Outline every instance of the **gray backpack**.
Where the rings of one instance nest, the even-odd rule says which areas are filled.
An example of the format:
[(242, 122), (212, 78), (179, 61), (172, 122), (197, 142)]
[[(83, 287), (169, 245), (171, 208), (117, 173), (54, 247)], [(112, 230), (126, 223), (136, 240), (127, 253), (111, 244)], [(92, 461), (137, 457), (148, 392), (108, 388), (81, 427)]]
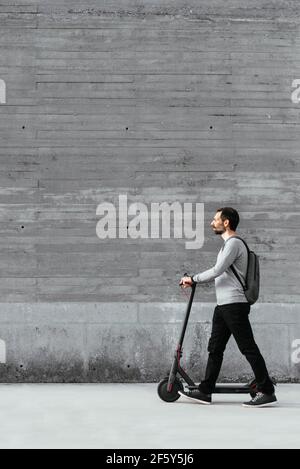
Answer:
[(241, 284), (242, 286), (247, 300), (250, 305), (254, 304), (257, 300), (259, 296), (260, 277), (259, 262), (259, 258), (254, 252), (250, 250), (246, 242), (242, 238), (234, 236), (239, 239), (243, 242), (247, 249), (248, 255), (248, 261), (246, 277), (246, 284), (244, 285), (239, 276), (233, 265), (230, 266), (230, 267), (234, 274)]

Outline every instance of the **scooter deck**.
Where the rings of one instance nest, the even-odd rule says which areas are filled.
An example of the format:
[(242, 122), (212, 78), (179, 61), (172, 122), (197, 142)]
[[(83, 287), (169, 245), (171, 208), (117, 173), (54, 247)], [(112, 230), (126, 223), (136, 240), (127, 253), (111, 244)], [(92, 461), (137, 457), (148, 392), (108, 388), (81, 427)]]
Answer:
[[(219, 393), (226, 394), (226, 393), (230, 394), (241, 393), (246, 394), (250, 393), (251, 389), (249, 385), (245, 384), (230, 383), (226, 384), (217, 384), (214, 389), (213, 393)], [(188, 386), (189, 389), (198, 389), (197, 385), (193, 386)]]
[(216, 385), (214, 392), (215, 393), (248, 393), (252, 390), (251, 389), (248, 384), (237, 384), (233, 383), (233, 384), (223, 384)]

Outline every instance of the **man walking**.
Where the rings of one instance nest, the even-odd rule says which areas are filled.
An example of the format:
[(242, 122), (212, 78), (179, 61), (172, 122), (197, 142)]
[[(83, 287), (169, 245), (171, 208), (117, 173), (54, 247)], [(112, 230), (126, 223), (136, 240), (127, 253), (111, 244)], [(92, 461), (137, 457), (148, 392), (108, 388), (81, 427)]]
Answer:
[(277, 401), (274, 391), (274, 387), (267, 370), (265, 362), (255, 341), (249, 319), (250, 305), (245, 296), (242, 286), (230, 268), (232, 264), (244, 284), (247, 271), (247, 249), (242, 241), (236, 237), (236, 231), (239, 221), (238, 211), (230, 207), (224, 207), (217, 210), (211, 225), (216, 235), (220, 235), (225, 242), (218, 254), (217, 261), (214, 267), (191, 277), (182, 277), (180, 283), (184, 288), (192, 286), (194, 282), (203, 283), (215, 280), (217, 304), (214, 312), (211, 335), (208, 346), (209, 355), (204, 379), (200, 384), (198, 389), (193, 389), (187, 392), (179, 391), (181, 395), (203, 404), (210, 404), (213, 391), (220, 371), (227, 342), (232, 334), (241, 352), (247, 359), (254, 373), (257, 384), (257, 394), (250, 401), (242, 404), (247, 407), (262, 407), (272, 405)]

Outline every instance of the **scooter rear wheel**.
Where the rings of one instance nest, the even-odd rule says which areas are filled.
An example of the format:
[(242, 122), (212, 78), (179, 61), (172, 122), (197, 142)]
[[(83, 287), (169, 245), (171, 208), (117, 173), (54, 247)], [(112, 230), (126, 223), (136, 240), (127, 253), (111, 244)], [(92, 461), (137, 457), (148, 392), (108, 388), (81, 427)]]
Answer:
[(180, 394), (177, 392), (184, 389), (182, 383), (179, 379), (175, 378), (175, 380), (173, 384), (172, 390), (169, 392), (167, 388), (168, 384), (169, 377), (165, 377), (159, 382), (157, 390), (159, 396), (163, 401), (168, 402), (175, 402), (178, 398), (179, 400)]

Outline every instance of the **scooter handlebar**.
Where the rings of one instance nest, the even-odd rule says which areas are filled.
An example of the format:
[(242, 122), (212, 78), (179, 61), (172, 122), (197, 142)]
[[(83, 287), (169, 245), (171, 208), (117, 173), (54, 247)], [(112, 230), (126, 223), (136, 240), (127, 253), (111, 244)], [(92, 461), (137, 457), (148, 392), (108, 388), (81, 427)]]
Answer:
[[(188, 273), (184, 273), (183, 276), (184, 277), (191, 277)], [(191, 286), (194, 287), (195, 287), (196, 283), (194, 281)], [(179, 286), (182, 286), (181, 282), (180, 281)]]
[[(184, 273), (183, 276), (184, 277), (188, 276), (188, 274), (186, 273)], [(183, 285), (182, 284), (180, 280), (179, 286)]]

